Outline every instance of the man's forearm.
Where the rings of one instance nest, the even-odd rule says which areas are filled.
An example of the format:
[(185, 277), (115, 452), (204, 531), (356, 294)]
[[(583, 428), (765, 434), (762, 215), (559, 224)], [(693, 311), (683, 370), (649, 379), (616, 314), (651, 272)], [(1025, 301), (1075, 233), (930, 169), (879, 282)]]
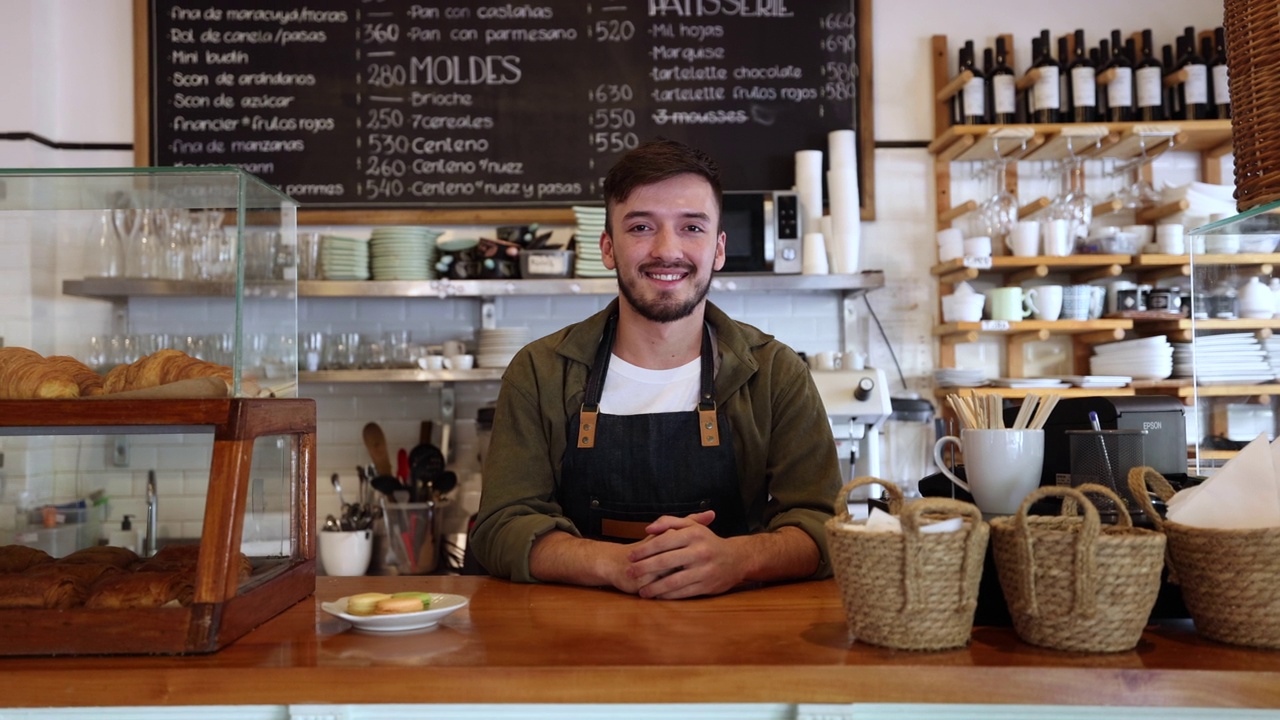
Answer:
[(740, 545), (740, 555), (744, 560), (744, 580), (748, 582), (766, 582), (806, 578), (816, 572), (820, 562), (820, 553), (812, 538), (802, 529), (792, 526), (785, 526), (775, 531), (729, 538), (731, 542)]
[(592, 586), (615, 586), (614, 577), (621, 567), (619, 560), (625, 564), (622, 547), (611, 543), (580, 538), (569, 533), (557, 530), (544, 534), (536, 539), (530, 552), (529, 562), (531, 574), (540, 581)]

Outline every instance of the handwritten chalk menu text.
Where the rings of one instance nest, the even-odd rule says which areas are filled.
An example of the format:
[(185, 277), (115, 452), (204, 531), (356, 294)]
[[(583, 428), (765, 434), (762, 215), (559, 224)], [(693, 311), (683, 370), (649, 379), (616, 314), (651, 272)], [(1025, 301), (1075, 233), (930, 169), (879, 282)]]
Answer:
[(856, 17), (849, 0), (558, 0), (511, 2), (479, 0), (310, 0), (302, 7), (234, 0), (153, 0), (149, 8), (150, 100), (149, 162), (158, 166), (235, 165), (276, 185), (306, 206), (383, 207), (491, 205), (558, 205), (599, 200), (602, 175), (623, 152), (657, 136), (680, 139), (709, 151), (722, 165), (727, 190), (791, 188), (797, 149), (825, 149), (828, 131), (856, 127)]

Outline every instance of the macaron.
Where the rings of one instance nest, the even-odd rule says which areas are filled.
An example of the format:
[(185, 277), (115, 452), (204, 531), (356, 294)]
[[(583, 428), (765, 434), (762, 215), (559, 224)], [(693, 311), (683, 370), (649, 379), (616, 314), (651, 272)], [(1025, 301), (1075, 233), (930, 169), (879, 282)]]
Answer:
[(414, 598), (420, 600), (422, 605), (422, 610), (430, 607), (432, 598), (430, 593), (413, 591), (404, 591), (391, 594), (393, 598)]
[(373, 592), (375, 593), (363, 593), (351, 596), (347, 599), (347, 613), (352, 615), (363, 616), (374, 614), (377, 603), (392, 598), (389, 594)]
[(398, 614), (423, 611), (424, 607), (423, 601), (415, 597), (391, 597), (386, 599), (378, 601), (374, 607), (374, 614), (380, 615), (387, 614)]

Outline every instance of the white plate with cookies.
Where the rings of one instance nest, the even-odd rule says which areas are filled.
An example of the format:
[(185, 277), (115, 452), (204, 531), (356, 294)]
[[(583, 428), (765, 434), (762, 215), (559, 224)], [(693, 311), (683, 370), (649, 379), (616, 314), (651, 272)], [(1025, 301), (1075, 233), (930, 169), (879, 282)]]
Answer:
[[(330, 614), (345, 620), (361, 630), (373, 632), (400, 632), (435, 627), (443, 618), (468, 605), (468, 598), (459, 595), (435, 593), (422, 593), (431, 597), (426, 609), (416, 610), (409, 607), (410, 603), (400, 602), (409, 598), (398, 598), (391, 594), (380, 594), (383, 598), (370, 598), (371, 592), (359, 595), (342, 597), (335, 601), (321, 603), (321, 609)], [(365, 605), (357, 614), (352, 614), (349, 604), (354, 598), (359, 605)]]

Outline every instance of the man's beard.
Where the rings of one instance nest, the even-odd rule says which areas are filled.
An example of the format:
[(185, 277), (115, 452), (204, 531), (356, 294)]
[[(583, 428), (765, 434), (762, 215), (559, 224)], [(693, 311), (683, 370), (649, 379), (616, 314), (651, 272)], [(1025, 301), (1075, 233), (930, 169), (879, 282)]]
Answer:
[[(674, 322), (688, 317), (707, 296), (710, 285), (710, 275), (702, 285), (698, 286), (689, 298), (682, 302), (672, 295), (663, 295), (654, 300), (645, 301), (638, 297), (632, 285), (632, 281), (619, 273), (618, 279), (620, 291), (629, 304), (643, 317), (651, 322), (666, 323)], [(641, 269), (640, 274), (646, 272)], [(689, 269), (692, 275), (693, 270)]]

